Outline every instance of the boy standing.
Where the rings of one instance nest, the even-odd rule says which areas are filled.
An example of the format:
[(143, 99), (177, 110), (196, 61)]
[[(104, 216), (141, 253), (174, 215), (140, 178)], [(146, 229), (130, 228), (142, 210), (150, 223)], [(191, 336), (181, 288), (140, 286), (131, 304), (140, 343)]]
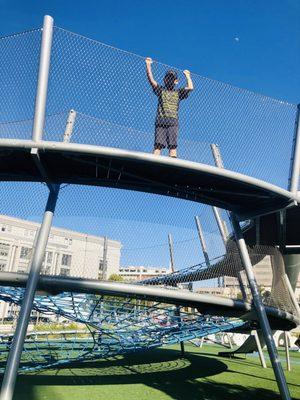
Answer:
[(167, 147), (169, 150), (169, 156), (176, 158), (177, 154), (178, 124), (178, 116), (179, 102), (182, 100), (187, 98), (189, 94), (193, 89), (193, 83), (191, 79), (190, 72), (187, 70), (182, 71), (185, 75), (187, 83), (186, 87), (178, 89), (175, 88), (179, 81), (176, 71), (170, 70), (166, 72), (164, 79), (164, 87), (158, 84), (153, 77), (151, 65), (153, 61), (149, 56), (146, 60), (146, 71), (148, 80), (153, 89), (154, 92), (158, 98), (158, 105), (155, 126), (155, 140), (153, 153), (157, 155), (161, 155), (161, 150)]

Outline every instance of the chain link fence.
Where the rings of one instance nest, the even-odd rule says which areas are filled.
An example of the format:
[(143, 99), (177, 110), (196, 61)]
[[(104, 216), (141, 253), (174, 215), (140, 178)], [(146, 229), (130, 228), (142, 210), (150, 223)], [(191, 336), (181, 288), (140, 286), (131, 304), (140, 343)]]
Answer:
[[(47, 107), (47, 116), (44, 136), (46, 140), (62, 140), (68, 113), (72, 109), (76, 110), (77, 115), (72, 142), (99, 145), (146, 152), (152, 152), (153, 148), (157, 100), (147, 80), (145, 68), (145, 58), (104, 44), (65, 30), (55, 26), (53, 38)], [(192, 71), (191, 75), (194, 85), (194, 89), (187, 99), (181, 102), (179, 113), (179, 132), (178, 153), (180, 158), (204, 163), (213, 164), (208, 144), (217, 143), (220, 147), (226, 168), (253, 176), (286, 187), (289, 173), (289, 161), (292, 147), (296, 110), (295, 105), (258, 94), (198, 75)], [(0, 137), (30, 139), (38, 70), (41, 29), (0, 38), (1, 65), (0, 74)], [(178, 73), (180, 87), (187, 85), (182, 70), (154, 61), (152, 68), (154, 77), (158, 83), (162, 84), (167, 71), (171, 69)]]
[[(229, 241), (225, 247), (222, 240), (212, 211), (210, 207), (150, 194), (140, 194), (143, 205), (137, 210), (135, 200), (137, 194), (127, 191), (117, 191), (119, 201), (113, 204), (112, 200), (116, 194), (113, 189), (85, 188), (80, 186), (70, 185), (62, 188), (42, 267), (42, 274), (101, 280), (115, 279), (127, 282), (170, 286), (201, 293), (243, 299), (252, 302), (247, 280), (236, 245)], [(35, 238), (40, 225), (42, 213), (47, 196), (47, 188), (41, 184), (31, 184), (31, 200), (23, 197), (28, 187), (27, 183), (1, 183), (7, 199), (3, 203), (3, 213), (0, 217), (1, 254), (0, 258), (1, 270), (9, 272), (28, 272)], [(257, 246), (249, 249), (257, 281), (266, 304), (276, 306), (287, 311), (294, 311), (283, 276), (284, 272), (282, 257), (276, 249), (263, 246)], [(196, 213), (200, 216), (209, 260), (205, 258), (194, 219)], [(163, 215), (157, 214), (157, 210), (164, 210)]]
[[(242, 299), (241, 280), (245, 291), (245, 299), (252, 301), (238, 252), (224, 246), (210, 207), (156, 195), (104, 188), (62, 185), (56, 212), (42, 268), (42, 274), (99, 279), (121, 279), (126, 282), (156, 283), (202, 293)], [(44, 140), (62, 142), (70, 109), (76, 110), (76, 118), (71, 141), (75, 143), (97, 145), (152, 153), (157, 99), (148, 83), (145, 71), (145, 58), (55, 27), (53, 41)], [(287, 185), (296, 111), (295, 105), (274, 99), (191, 73), (195, 89), (179, 108), (179, 158), (214, 165), (209, 143), (219, 144), (226, 168), (269, 181), (283, 187)], [(0, 71), (0, 139), (31, 139), (41, 35), (41, 29), (0, 39), (1, 66)], [(28, 272), (35, 237), (39, 228), (48, 193), (47, 187), (43, 184), (1, 182), (0, 247), (0, 270), (10, 272)], [(254, 270), (266, 304), (291, 312), (293, 309), (280, 267), (274, 275), (274, 268), (281, 263), (275, 249), (250, 250), (255, 265)], [(166, 71), (175, 70), (179, 77), (179, 87), (186, 85), (183, 71), (155, 61), (152, 66), (155, 79), (162, 84)], [(0, 316), (3, 325), (18, 314), (18, 307), (0, 304)], [(208, 260), (204, 257), (194, 219), (195, 215), (200, 215), (207, 247)]]

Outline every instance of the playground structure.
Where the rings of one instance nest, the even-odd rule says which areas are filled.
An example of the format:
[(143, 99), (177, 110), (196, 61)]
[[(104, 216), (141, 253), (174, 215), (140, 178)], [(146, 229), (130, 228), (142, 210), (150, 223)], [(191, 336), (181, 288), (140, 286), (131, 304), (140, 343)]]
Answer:
[[(296, 106), (228, 86), (195, 75), (195, 92), (182, 108), (181, 132), (189, 132), (191, 141), (180, 140), (178, 160), (150, 155), (153, 137), (145, 132), (153, 130), (153, 122), (147, 116), (152, 105), (146, 80), (137, 79), (142, 73), (143, 59), (55, 27), (50, 17), (45, 17), (43, 30), (36, 30), (2, 39), (0, 48), (7, 63), (1, 72), (7, 83), (2, 89), (6, 103), (2, 105), (0, 134), (1, 163), (0, 170), (1, 180), (31, 186), (45, 184), (49, 194), (42, 223), (34, 245), (29, 275), (4, 271), (0, 273), (0, 299), (21, 306), (14, 336), (6, 335), (1, 346), (2, 368), (7, 360), (0, 400), (11, 400), (20, 359), (21, 369), (29, 370), (58, 365), (77, 360), (91, 359), (147, 349), (169, 343), (179, 343), (222, 331), (247, 331), (258, 329), (266, 342), (282, 399), (290, 398), (270, 329), (290, 330), (299, 324), (299, 308), (293, 292), (299, 271), (297, 256), (298, 189), (300, 166), (299, 112)], [(158, 277), (133, 284), (94, 281), (89, 279), (55, 276), (39, 276), (58, 197), (62, 198), (65, 184), (129, 190), (137, 196), (141, 193), (165, 196), (182, 204), (188, 202), (221, 208), (229, 212), (233, 230), (224, 240), (226, 254), (213, 260), (206, 256), (204, 262), (176, 270), (170, 275)], [(236, 278), (243, 299), (202, 295), (179, 289), (183, 283), (217, 280), (225, 276)], [(27, 331), (32, 308), (45, 315), (56, 315), (81, 324), (78, 331), (43, 333)], [(271, 295), (262, 301), (252, 267), (266, 256), (271, 258), (273, 277)], [(194, 141), (198, 134), (212, 139), (214, 130), (234, 135), (234, 143), (227, 138), (220, 144), (225, 162), (232, 150), (234, 156), (225, 170), (215, 146), (212, 158), (209, 146)], [(23, 61), (13, 73), (8, 66), (17, 51)], [(282, 188), (288, 177), (287, 157), (292, 151), (292, 164), (288, 189)], [(162, 77), (167, 67), (155, 62), (157, 76)], [(243, 147), (245, 138), (239, 131), (257, 136)], [(240, 222), (251, 219), (251, 224), (240, 227)], [(37, 86), (34, 115), (32, 119), (36, 82)], [(18, 90), (15, 96), (11, 92), (12, 87)], [(120, 70), (126, 77), (121, 80)]]

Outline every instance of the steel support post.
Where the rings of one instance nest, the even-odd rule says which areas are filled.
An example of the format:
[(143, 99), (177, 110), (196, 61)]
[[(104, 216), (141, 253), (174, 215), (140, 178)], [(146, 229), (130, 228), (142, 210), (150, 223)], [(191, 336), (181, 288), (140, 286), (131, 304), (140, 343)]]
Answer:
[(169, 253), (170, 257), (170, 263), (172, 272), (175, 272), (175, 267), (174, 256), (174, 252), (172, 236), (171, 234), (168, 234)]
[[(175, 271), (174, 252), (172, 236), (171, 234), (168, 234), (169, 252), (170, 256), (170, 260), (171, 268), (172, 272), (176, 272)], [(176, 308), (175, 315), (178, 317), (179, 321), (179, 325), (181, 325), (180, 307), (178, 306), (176, 306)], [(184, 346), (184, 342), (181, 341), (180, 344), (181, 351), (181, 355), (184, 356), (185, 351)], [(176, 284), (175, 286), (177, 286)]]
[[(54, 211), (59, 191), (59, 185), (51, 185), (47, 203), (41, 227), (39, 231), (31, 262), (31, 266), (16, 328), (8, 358), (1, 389), (0, 400), (12, 400), (14, 389), (19, 365), (24, 344), (25, 337), (30, 317), (34, 297), (49, 235)], [(47, 93), (50, 62), (53, 31), (53, 18), (45, 15), (43, 23), (37, 89), (35, 103), (35, 109), (32, 133), (32, 141), (41, 141), (44, 128), (46, 108)]]
[(284, 332), (284, 338), (285, 350), (286, 356), (287, 370), (290, 371), (291, 371), (291, 367), (289, 351), (289, 343), (288, 334), (285, 330)]
[[(228, 230), (225, 222), (221, 217), (220, 210), (216, 207), (212, 207), (215, 218), (226, 250), (227, 250), (227, 244)], [(224, 168), (223, 160), (221, 154), (219, 146), (216, 144), (211, 144), (211, 149), (213, 156), (215, 164), (218, 168)], [(242, 295), (243, 299), (246, 300), (247, 298), (247, 294), (245, 289), (240, 271), (237, 271), (237, 277)], [(229, 212), (228, 215), (230, 216)]]
[(295, 124), (295, 130), (294, 141), (293, 152), (291, 162), (291, 171), (290, 176), (289, 189), (292, 193), (297, 194), (299, 186), (300, 163), (300, 105), (298, 105), (297, 114)]
[(264, 355), (262, 349), (258, 334), (256, 330), (253, 330), (251, 333), (252, 336), (254, 336), (256, 344), (258, 350), (259, 356), (261, 363), (261, 364), (263, 368), (267, 368), (267, 367)]
[(296, 297), (295, 292), (292, 287), (288, 275), (285, 273), (282, 277), (284, 281), (290, 296), (290, 298), (293, 304), (295, 313), (296, 313), (299, 318), (300, 318), (300, 309), (299, 304)]
[(203, 232), (199, 217), (197, 216), (195, 216), (195, 220), (197, 228), (199, 238), (202, 250), (207, 267), (210, 267), (210, 262), (207, 250), (207, 248)]
[(39, 68), (38, 80), (36, 97), (35, 104), (35, 109), (33, 125), (32, 134), (32, 141), (38, 141), (42, 139), (43, 132), (45, 119), (47, 93), (49, 73), (51, 52), (52, 41), (53, 31), (53, 18), (47, 15), (44, 17), (43, 28), (41, 46)]
[(76, 117), (76, 111), (71, 109), (68, 115), (68, 117), (64, 134), (63, 138), (63, 142), (65, 143), (69, 143), (72, 135)]
[(12, 399), (20, 361), (28, 325), (29, 323), (32, 306), (37, 285), (42, 264), (49, 235), (59, 190), (59, 186), (56, 186), (56, 190), (50, 191), (41, 226), (38, 235), (31, 263), (30, 270), (22, 303), (19, 316), (6, 366), (1, 389), (0, 400), (10, 400)]
[(108, 244), (108, 240), (107, 236), (104, 237), (103, 248), (103, 279), (106, 280), (108, 279), (107, 272), (107, 256)]
[(216, 207), (212, 206), (213, 211), (218, 227), (220, 233), (225, 247), (226, 249), (227, 241), (227, 237), (224, 226), (224, 222), (221, 217), (220, 212), (220, 210)]
[[(212, 208), (218, 227), (220, 234), (226, 251), (227, 241), (227, 235), (226, 235), (224, 222), (221, 217), (220, 212), (220, 210), (216, 207), (213, 206)], [(218, 286), (220, 287), (224, 286), (223, 281), (224, 283), (224, 278), (223, 280), (220, 276), (218, 279)]]
[(248, 280), (253, 299), (254, 306), (258, 317), (261, 329), (265, 339), (269, 355), (272, 365), (278, 386), (282, 399), (287, 400), (291, 400), (290, 394), (279, 358), (265, 309), (260, 296), (252, 265), (246, 244), (238, 221), (235, 216), (236, 215), (231, 214), (231, 219), (236, 238), (236, 240), (240, 254)]

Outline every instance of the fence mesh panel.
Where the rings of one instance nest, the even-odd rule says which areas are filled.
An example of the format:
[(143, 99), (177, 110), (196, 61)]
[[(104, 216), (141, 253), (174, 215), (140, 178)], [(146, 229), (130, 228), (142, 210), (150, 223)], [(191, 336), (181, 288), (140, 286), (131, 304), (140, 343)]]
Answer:
[[(62, 187), (42, 269), (42, 274), (107, 280), (120, 275), (124, 282), (142, 282), (148, 284), (162, 284), (168, 286), (178, 286), (186, 290), (235, 298), (242, 298), (239, 280), (243, 283), (247, 296), (247, 300), (251, 301), (250, 291), (238, 251), (234, 243), (224, 246), (210, 207), (150, 194), (140, 194), (139, 200), (144, 206), (136, 207), (137, 194), (129, 191), (116, 191), (112, 189), (86, 188), (80, 186), (71, 185)], [(27, 272), (30, 264), (33, 242), (40, 223), (40, 217), (46, 200), (47, 188), (40, 184), (33, 184), (30, 190), (32, 198), (25, 201), (23, 196), (29, 184), (10, 183), (6, 185), (7, 200), (3, 204), (3, 215), (0, 219), (1, 225), (1, 241), (9, 250), (2, 258), (3, 270), (10, 272)], [(261, 246), (250, 250), (255, 274), (266, 304), (276, 306), (287, 311), (293, 311), (288, 292), (282, 277), (283, 272), (281, 259), (274, 248)], [(194, 220), (196, 214), (200, 215), (209, 261), (205, 260)], [(164, 220), (155, 210), (164, 210)], [(173, 251), (171, 257), (169, 235), (171, 235)], [(11, 206), (11, 196), (15, 198), (15, 207)], [(111, 201), (117, 196), (118, 202)]]
[[(157, 100), (146, 78), (144, 57), (130, 53), (55, 27), (53, 39), (47, 111), (48, 116), (45, 131), (45, 139), (61, 141), (65, 126), (64, 122), (70, 109), (76, 109), (77, 115), (73, 141), (148, 152), (152, 152), (154, 137), (154, 124), (157, 104)], [(181, 102), (180, 113), (179, 156), (184, 159), (213, 164), (208, 143), (219, 143), (226, 168), (245, 173), (285, 187), (287, 183), (296, 112), (296, 106), (285, 102), (245, 90), (192, 73), (194, 89), (187, 100)], [(0, 138), (30, 138), (36, 88), (41, 34), (40, 29), (0, 38), (1, 65), (0, 74), (1, 83), (0, 94)], [(154, 61), (153, 70), (155, 79), (162, 84), (165, 73), (171, 67)], [(178, 74), (180, 87), (185, 86), (185, 79), (181, 70), (172, 67)]]
[(37, 81), (39, 58), (41, 35), (41, 29), (30, 31), (6, 37), (0, 38), (0, 52), (1, 56), (0, 67), (0, 138), (15, 138), (30, 139), (35, 99)]
[[(48, 114), (55, 114), (74, 109), (79, 112), (78, 127), (73, 139), (75, 142), (102, 145), (134, 150), (151, 151), (153, 147), (155, 117), (157, 100), (146, 78), (144, 58), (97, 42), (59, 28), (55, 28), (52, 56), (47, 110)], [(195, 89), (186, 100), (181, 102), (180, 111), (179, 157), (195, 161), (213, 163), (208, 150), (203, 151), (203, 143), (219, 143), (226, 167), (241, 172), (285, 186), (287, 182), (290, 156), (292, 146), (296, 109), (294, 105), (245, 90), (191, 73)], [(165, 73), (171, 67), (154, 61), (153, 70), (155, 79), (162, 84)], [(182, 70), (171, 68), (178, 73), (181, 87), (186, 85)], [(57, 132), (48, 131), (47, 139), (58, 139)]]
[[(156, 195), (104, 188), (62, 185), (56, 212), (42, 268), (42, 274), (106, 280), (122, 276), (123, 281), (139, 284), (159, 284), (175, 290), (189, 290), (233, 298), (242, 298), (240, 284), (242, 280), (247, 300), (252, 300), (239, 255), (235, 246), (223, 245), (211, 208), (206, 206)], [(152, 153), (157, 100), (147, 80), (145, 70), (145, 58), (100, 43), (56, 27), (53, 41), (44, 140), (62, 142), (69, 110), (77, 110), (71, 142), (98, 145)], [(179, 158), (210, 164), (214, 163), (209, 143), (219, 144), (226, 168), (266, 180), (284, 187), (287, 182), (297, 106), (193, 74), (194, 90), (180, 106)], [(31, 134), (38, 69), (41, 29), (0, 39), (1, 68), (0, 73), (0, 138), (31, 139)], [(33, 242), (39, 228), (48, 193), (46, 185), (31, 183), (1, 183), (2, 201), (0, 220), (0, 270), (10, 272), (28, 272), (32, 255)], [(283, 263), (275, 249), (261, 248), (249, 249), (265, 304), (291, 312), (295, 312), (279, 267)], [(172, 321), (180, 331), (179, 317), (163, 305), (138, 304), (143, 318), (134, 320), (141, 322), (140, 339), (142, 344), (143, 323), (147, 323), (149, 310), (154, 315), (158, 307), (167, 319), (172, 315)], [(15, 319), (23, 292), (6, 290), (8, 296), (15, 296), (15, 305), (0, 304), (2, 325)], [(204, 257), (194, 219), (196, 215), (200, 216), (205, 238), (209, 261)], [(161, 84), (170, 66), (155, 61), (152, 66), (155, 79)], [(99, 344), (92, 333), (85, 330), (82, 334), (92, 353)], [(194, 311), (186, 319), (188, 338), (200, 336), (187, 326), (198, 318)], [(183, 71), (172, 67), (178, 73), (180, 88), (186, 84)], [(68, 311), (74, 294), (67, 294), (65, 299)], [(182, 330), (180, 335), (175, 332), (173, 342), (178, 342), (186, 333)], [(125, 315), (124, 302), (120, 302), (116, 312)], [(69, 335), (55, 330), (54, 339), (60, 340), (61, 335)], [(97, 303), (98, 299), (85, 297), (82, 301)], [(11, 335), (7, 334), (5, 348), (9, 348)], [(49, 346), (48, 337), (45, 341), (47, 358)], [(109, 318), (115, 318), (114, 311), (109, 309)], [(42, 343), (46, 335), (36, 335)], [(196, 329), (203, 329), (204, 318)], [(174, 251), (170, 252), (170, 233)], [(32, 314), (32, 321), (37, 318), (36, 309)], [(74, 301), (70, 311), (77, 310)], [(71, 344), (65, 354), (74, 350)], [(222, 326), (224, 320), (213, 321)], [(130, 315), (136, 313), (130, 305)], [(35, 346), (35, 352), (39, 352), (41, 347)], [(87, 349), (83, 345), (79, 353)], [(223, 217), (229, 223), (224, 212)]]

